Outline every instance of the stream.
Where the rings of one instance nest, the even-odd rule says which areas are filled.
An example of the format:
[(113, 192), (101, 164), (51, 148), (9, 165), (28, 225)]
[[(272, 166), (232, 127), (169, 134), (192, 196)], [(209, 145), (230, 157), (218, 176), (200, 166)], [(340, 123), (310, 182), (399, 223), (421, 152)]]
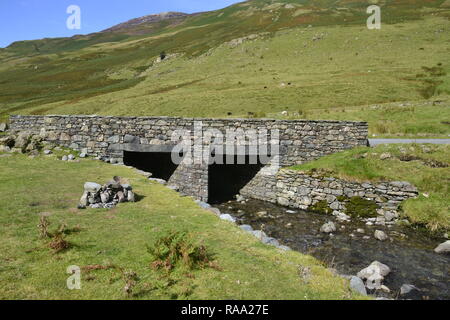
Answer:
[[(438, 254), (433, 251), (436, 246), (445, 239), (434, 239), (409, 227), (400, 225), (384, 226), (368, 226), (362, 221), (340, 222), (332, 216), (292, 209), (262, 201), (249, 199), (244, 202), (231, 201), (214, 206), (224, 213), (228, 213), (237, 219), (237, 224), (249, 224), (256, 230), (262, 230), (269, 236), (275, 238), (285, 245), (297, 251), (311, 255), (323, 262), (330, 268), (335, 268), (340, 275), (355, 275), (376, 260), (391, 267), (391, 272), (382, 283), (390, 289), (390, 294), (380, 291), (370, 292), (378, 297), (401, 299), (410, 299), (421, 300), (434, 299), (450, 300), (450, 255)], [(336, 223), (337, 231), (330, 235), (319, 232), (320, 226), (329, 221)], [(388, 234), (389, 239), (385, 241), (376, 240), (373, 235), (376, 230), (382, 230)], [(418, 288), (404, 295), (400, 295), (400, 289), (403, 284), (413, 285)], [(357, 232), (357, 229), (364, 229), (364, 233)]]

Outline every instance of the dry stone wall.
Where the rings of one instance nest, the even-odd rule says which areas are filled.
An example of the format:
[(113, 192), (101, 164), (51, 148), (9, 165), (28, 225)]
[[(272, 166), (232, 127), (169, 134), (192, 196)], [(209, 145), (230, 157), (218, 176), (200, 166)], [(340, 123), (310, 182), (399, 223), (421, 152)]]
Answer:
[(399, 205), (406, 199), (417, 197), (418, 191), (416, 187), (407, 182), (394, 181), (390, 182), (379, 182), (375, 183), (367, 182), (354, 182), (336, 178), (323, 176), (319, 173), (308, 173), (295, 170), (282, 169), (275, 175), (264, 175), (260, 173), (248, 184), (241, 190), (240, 194), (246, 197), (267, 201), (285, 206), (307, 210), (312, 208), (319, 202), (325, 203), (330, 210), (345, 211), (346, 207), (344, 199), (348, 199), (357, 197), (374, 202), (381, 211), (381, 215), (386, 216), (387, 220), (391, 220), (397, 217)]

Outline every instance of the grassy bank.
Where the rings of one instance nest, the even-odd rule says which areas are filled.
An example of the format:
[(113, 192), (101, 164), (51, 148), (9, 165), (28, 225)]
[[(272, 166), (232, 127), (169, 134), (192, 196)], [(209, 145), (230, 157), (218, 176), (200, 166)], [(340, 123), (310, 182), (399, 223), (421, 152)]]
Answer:
[[(344, 299), (357, 298), (349, 290), (345, 280), (334, 276), (314, 258), (294, 252), (283, 252), (275, 248), (264, 245), (232, 224), (220, 220), (213, 214), (201, 208), (189, 197), (182, 197), (161, 185), (152, 183), (128, 168), (109, 165), (96, 161), (66, 162), (43, 156), (33, 159), (20, 155), (0, 155), (0, 194), (0, 299), (276, 299)], [(171, 230), (191, 232), (199, 242), (203, 244), (212, 255), (216, 268), (197, 269), (188, 272), (179, 267), (168, 274), (151, 268), (152, 258), (146, 247)], [(140, 198), (139, 202), (121, 204), (113, 210), (75, 210), (85, 181), (105, 182), (115, 175), (127, 178)], [(66, 225), (66, 240), (71, 244), (69, 249), (56, 253), (48, 247), (48, 240), (39, 238), (38, 225), (40, 216), (46, 216), (51, 223), (49, 230), (53, 232), (62, 224)], [(67, 268), (70, 264), (82, 267), (82, 289), (71, 291), (66, 288)], [(121, 268), (129, 273), (136, 272), (138, 280), (131, 296), (124, 294), (124, 281), (116, 269)], [(301, 277), (307, 269), (308, 278)], [(117, 268), (101, 269), (110, 265)]]
[[(364, 181), (380, 181), (384, 180), (407, 181), (418, 187), (420, 194), (418, 198), (405, 201), (403, 205), (403, 214), (414, 224), (425, 226), (431, 231), (450, 231), (450, 210), (449, 206), (450, 200), (449, 192), (450, 180), (450, 169), (449, 165), (450, 145), (402, 145), (398, 145), (381, 145), (374, 148), (367, 148), (363, 147), (331, 155), (309, 163), (293, 167), (294, 169), (303, 170), (324, 169), (329, 171), (329, 175), (349, 180)], [(392, 156), (384, 161), (379, 158), (384, 153), (388, 153)]]

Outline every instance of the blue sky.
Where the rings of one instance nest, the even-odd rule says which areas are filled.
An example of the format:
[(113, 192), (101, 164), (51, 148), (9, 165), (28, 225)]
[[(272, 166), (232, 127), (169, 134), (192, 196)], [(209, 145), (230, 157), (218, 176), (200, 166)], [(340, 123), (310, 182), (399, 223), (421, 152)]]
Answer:
[[(240, 1), (235, 0), (111, 0), (0, 0), (0, 47), (5, 47), (15, 41), (37, 39), (48, 37), (63, 37), (100, 31), (116, 24), (145, 15), (169, 11), (176, 11), (189, 13), (219, 9)], [(65, 12), (70, 5), (78, 5), (81, 10), (81, 30), (69, 30), (66, 26), (66, 21), (70, 15)]]

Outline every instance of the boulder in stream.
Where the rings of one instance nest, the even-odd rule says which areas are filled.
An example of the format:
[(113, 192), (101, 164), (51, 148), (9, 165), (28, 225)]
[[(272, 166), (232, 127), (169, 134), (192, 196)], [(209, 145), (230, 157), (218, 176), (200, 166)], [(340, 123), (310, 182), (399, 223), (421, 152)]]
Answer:
[(377, 261), (374, 261), (366, 268), (360, 271), (357, 275), (360, 278), (366, 280), (366, 287), (371, 290), (378, 290), (382, 288), (382, 282), (386, 276), (390, 273), (391, 270), (388, 266)]
[(434, 250), (437, 253), (449, 253), (450, 251), (450, 240), (447, 241), (442, 243), (437, 246)]
[(405, 295), (409, 293), (414, 290), (419, 290), (418, 288), (413, 285), (407, 284), (403, 284), (400, 289), (400, 295)]
[(384, 241), (388, 239), (388, 237), (385, 232), (384, 232), (380, 230), (376, 230), (374, 234), (375, 239), (382, 241)]
[(331, 221), (321, 226), (320, 231), (320, 232), (325, 233), (331, 233), (336, 231), (336, 227), (334, 223)]

